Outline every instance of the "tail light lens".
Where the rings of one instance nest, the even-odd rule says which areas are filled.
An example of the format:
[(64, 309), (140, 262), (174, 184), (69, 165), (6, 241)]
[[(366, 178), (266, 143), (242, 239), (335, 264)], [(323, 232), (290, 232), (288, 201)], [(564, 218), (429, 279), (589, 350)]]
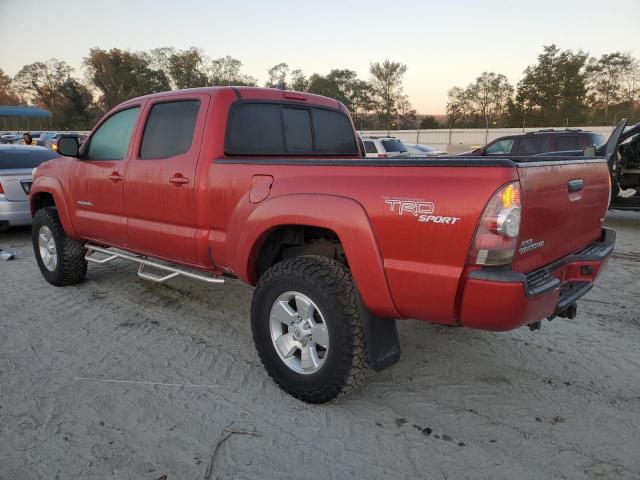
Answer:
[(378, 158), (388, 158), (388, 154), (384, 153), (379, 153), (378, 156)]
[(4, 191), (2, 187), (2, 185), (0, 182), (0, 194), (4, 194)]
[(516, 248), (520, 225), (521, 213), (520, 187), (518, 181), (506, 185), (497, 191), (492, 197), (485, 208), (477, 229), (469, 255), (468, 263), (485, 266), (492, 266), (507, 265), (511, 263)]

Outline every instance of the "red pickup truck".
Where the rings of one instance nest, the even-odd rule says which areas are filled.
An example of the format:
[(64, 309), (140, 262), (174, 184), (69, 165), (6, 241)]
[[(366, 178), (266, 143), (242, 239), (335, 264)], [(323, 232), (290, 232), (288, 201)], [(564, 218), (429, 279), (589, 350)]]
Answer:
[(79, 283), (85, 276), (88, 262), (106, 263), (119, 258), (139, 263), (139, 276), (160, 283), (180, 275), (219, 284), (231, 276), (255, 286), (251, 311), (252, 332), (259, 356), (268, 372), (285, 391), (307, 402), (324, 402), (362, 382), (369, 370), (382, 370), (397, 361), (400, 351), (395, 319), (410, 318), (500, 332), (526, 325), (536, 328), (544, 318), (575, 316), (577, 300), (589, 290), (614, 247), (614, 231), (602, 228), (610, 190), (607, 165), (604, 157), (367, 159), (345, 106), (326, 97), (272, 89), (223, 87), (194, 89), (155, 94), (127, 101), (110, 111), (98, 124), (80, 149), (74, 137), (59, 139), (60, 158), (42, 164), (35, 173), (30, 196), (34, 251), (41, 273), (50, 284), (61, 286)]

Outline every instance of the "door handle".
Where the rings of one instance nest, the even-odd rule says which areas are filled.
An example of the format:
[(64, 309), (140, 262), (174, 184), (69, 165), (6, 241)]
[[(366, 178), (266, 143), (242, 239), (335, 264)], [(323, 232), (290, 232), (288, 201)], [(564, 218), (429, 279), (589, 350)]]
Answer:
[(117, 172), (112, 172), (112, 173), (108, 178), (115, 183), (123, 180), (123, 177)]
[(581, 179), (572, 179), (574, 180), (569, 180), (567, 183), (569, 193), (577, 192), (583, 189), (584, 183), (585, 182)]
[(186, 184), (190, 181), (189, 180), (188, 178), (184, 177), (180, 174), (177, 174), (168, 180), (175, 185), (181, 185)]

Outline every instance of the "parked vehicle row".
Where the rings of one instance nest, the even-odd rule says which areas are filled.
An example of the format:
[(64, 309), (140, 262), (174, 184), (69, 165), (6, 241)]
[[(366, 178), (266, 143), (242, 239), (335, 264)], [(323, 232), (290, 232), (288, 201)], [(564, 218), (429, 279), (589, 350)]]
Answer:
[(0, 145), (0, 229), (31, 224), (32, 218), (28, 198), (32, 183), (32, 170), (44, 162), (60, 156), (55, 152), (44, 147), (20, 145)]
[[(610, 193), (607, 157), (586, 159), (564, 155), (539, 161), (536, 157), (434, 158), (406, 158), (404, 149), (388, 137), (359, 140), (345, 106), (336, 100), (310, 94), (258, 88), (212, 87), (154, 94), (126, 101), (105, 115), (81, 148), (77, 138), (62, 136), (57, 143), (62, 157), (41, 164), (36, 170), (30, 197), (34, 255), (43, 277), (56, 287), (79, 283), (86, 277), (87, 261), (105, 264), (118, 259), (139, 263), (139, 277), (161, 283), (180, 275), (220, 285), (229, 275), (255, 286), (251, 310), (251, 325), (255, 345), (266, 370), (281, 388), (306, 402), (325, 402), (365, 381), (368, 369), (382, 370), (399, 360), (400, 346), (394, 319), (410, 318), (500, 332), (526, 325), (538, 329), (543, 318), (576, 316), (577, 301), (589, 291), (614, 248), (615, 232), (602, 228)], [(399, 155), (365, 159), (367, 141), (391, 142), (375, 155)], [(609, 139), (615, 150), (618, 138)]]
[(361, 139), (363, 143), (366, 158), (396, 158), (419, 157), (429, 157), (445, 155), (445, 153), (437, 150), (425, 145), (412, 143), (405, 143), (395, 137), (362, 136)]

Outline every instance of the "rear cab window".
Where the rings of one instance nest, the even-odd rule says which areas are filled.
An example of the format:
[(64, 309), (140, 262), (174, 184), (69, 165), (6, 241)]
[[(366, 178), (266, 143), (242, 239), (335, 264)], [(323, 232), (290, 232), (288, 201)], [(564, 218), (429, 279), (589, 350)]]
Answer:
[(313, 105), (305, 105), (276, 102), (243, 101), (235, 104), (231, 108), (227, 124), (227, 137), (225, 143), (225, 151), (226, 155), (317, 156), (355, 156), (359, 155), (354, 131), (347, 115), (339, 111)]

